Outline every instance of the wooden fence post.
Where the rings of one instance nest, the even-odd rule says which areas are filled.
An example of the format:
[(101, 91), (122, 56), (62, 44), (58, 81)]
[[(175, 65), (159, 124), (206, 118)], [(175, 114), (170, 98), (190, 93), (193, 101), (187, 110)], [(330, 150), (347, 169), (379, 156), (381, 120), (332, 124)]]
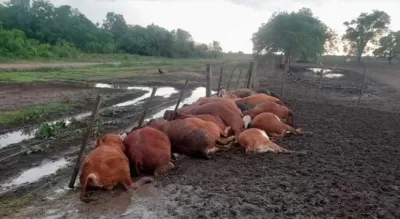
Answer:
[(187, 88), (188, 83), (189, 79), (186, 79), (184, 88), (183, 89), (181, 92), (181, 93), (177, 102), (174, 110), (174, 114), (173, 114), (171, 119), (170, 117), (168, 121), (174, 120), (176, 115), (176, 112), (179, 107), (179, 105)]
[(144, 110), (140, 119), (138, 123), (138, 126), (136, 127), (142, 127), (144, 120), (147, 114), (149, 107), (150, 109), (150, 104), (152, 100), (156, 93), (157, 89), (155, 86), (152, 90), (151, 94), (149, 98), (144, 105)]
[(286, 67), (288, 64), (287, 62), (285, 65), (285, 69), (283, 72), (282, 78), (281, 93), (281, 99), (283, 96), (283, 88), (285, 84), (286, 78), (286, 71), (287, 67)]
[(82, 157), (86, 147), (90, 134), (92, 130), (95, 119), (100, 107), (101, 100), (101, 96), (99, 95), (98, 94), (96, 101), (96, 102), (92, 111), (91, 117), (90, 117), (88, 126), (87, 126), (83, 136), (81, 147), (77, 158), (69, 184), (69, 188), (74, 188), (74, 185), (79, 171), (81, 160)]
[(221, 96), (220, 95), (220, 91), (222, 79), (223, 73), (223, 66), (221, 66), (221, 70), (218, 84), (217, 91), (217, 97)]
[(207, 82), (206, 93), (206, 97), (211, 97), (211, 91), (212, 87), (211, 83), (212, 77), (212, 72), (211, 65), (209, 64), (207, 64), (207, 73), (206, 78)]
[(321, 88), (322, 86), (322, 81), (324, 72), (325, 68), (324, 70), (325, 67), (323, 66), (319, 76), (320, 78), (319, 79), (319, 83), (317, 92), (316, 96), (318, 96)]
[(248, 72), (248, 78), (246, 84), (246, 88), (250, 88), (251, 86), (252, 79), (253, 75), (254, 65), (254, 61), (252, 61), (251, 63), (250, 61)]
[(243, 69), (240, 69), (240, 73), (237, 79), (236, 86), (235, 84), (235, 88), (236, 90), (239, 84), (240, 79), (243, 71)]
[(229, 89), (230, 85), (233, 75), (233, 74), (236, 69), (236, 67), (234, 67), (231, 73), (230, 79), (229, 79), (227, 87), (227, 92)]
[(365, 68), (364, 71), (362, 83), (360, 90), (359, 98), (357, 102), (357, 108), (361, 102), (361, 100), (363, 93), (365, 80), (367, 71), (367, 68)]

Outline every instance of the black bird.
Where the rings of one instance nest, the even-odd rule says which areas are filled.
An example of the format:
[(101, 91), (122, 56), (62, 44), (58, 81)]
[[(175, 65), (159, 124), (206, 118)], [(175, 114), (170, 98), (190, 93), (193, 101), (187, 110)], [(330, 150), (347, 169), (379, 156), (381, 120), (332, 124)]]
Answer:
[(158, 71), (160, 74), (164, 74), (164, 72), (159, 68), (158, 67)]

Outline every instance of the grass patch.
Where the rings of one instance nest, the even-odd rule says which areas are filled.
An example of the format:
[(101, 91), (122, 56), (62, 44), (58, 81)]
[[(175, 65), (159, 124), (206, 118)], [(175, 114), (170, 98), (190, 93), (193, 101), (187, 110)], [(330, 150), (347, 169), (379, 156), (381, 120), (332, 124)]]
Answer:
[(74, 105), (70, 104), (52, 103), (53, 104), (48, 104), (44, 105), (36, 106), (26, 109), (11, 111), (0, 112), (0, 124), (8, 125), (11, 124), (23, 122), (36, 121), (45, 118), (51, 114), (64, 111), (69, 110), (74, 108)]
[(205, 71), (207, 62), (213, 64), (213, 72), (219, 72), (220, 66), (224, 65), (224, 69), (231, 69), (239, 66), (244, 68), (248, 67), (249, 60), (245, 59), (181, 59), (149, 58), (148, 60), (138, 61), (130, 61), (120, 60), (119, 64), (111, 63), (107, 63), (91, 66), (84, 67), (46, 68), (39, 68), (28, 70), (15, 71), (3, 70), (0, 74), (0, 82), (19, 82), (19, 83), (40, 81), (57, 80), (93, 81), (99, 80), (121, 78), (144, 75), (157, 72), (157, 68), (160, 68), (164, 71), (169, 72), (178, 70), (191, 71)]

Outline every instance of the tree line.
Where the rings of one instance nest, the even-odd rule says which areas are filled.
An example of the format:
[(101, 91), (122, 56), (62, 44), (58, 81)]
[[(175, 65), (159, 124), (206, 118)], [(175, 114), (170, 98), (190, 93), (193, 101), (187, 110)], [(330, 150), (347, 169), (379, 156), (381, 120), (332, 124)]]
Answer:
[[(253, 44), (253, 52), (255, 55), (284, 53), (285, 59), (290, 63), (291, 58), (297, 58), (303, 61), (315, 60), (324, 53), (337, 51), (340, 38), (336, 33), (317, 18), (313, 14), (311, 10), (307, 8), (303, 8), (296, 12), (275, 12), (271, 17), (267, 23), (262, 24), (258, 31), (254, 33), (252, 38)], [(400, 53), (400, 31), (395, 32), (391, 31), (388, 27), (391, 21), (389, 15), (384, 11), (374, 10), (370, 13), (361, 13), (357, 18), (343, 23), (346, 27), (346, 32), (341, 38), (344, 47), (344, 51), (351, 55), (355, 55), (360, 63), (362, 55), (369, 51), (373, 50), (374, 57), (385, 58), (391, 63), (392, 59), (398, 57)], [(378, 46), (374, 51), (370, 45)]]
[(149, 56), (158, 56), (174, 58), (205, 57), (216, 57), (222, 55), (222, 49), (218, 41), (214, 41), (210, 44), (196, 43), (188, 31), (180, 29), (170, 31), (154, 24), (145, 27), (127, 24), (123, 15), (109, 12), (101, 24), (92, 22), (82, 13), (68, 5), (56, 7), (47, 0), (10, 0), (4, 4), (0, 4), (0, 57), (49, 57), (55, 56), (62, 57), (74, 56), (80, 52), (91, 53), (125, 53)]

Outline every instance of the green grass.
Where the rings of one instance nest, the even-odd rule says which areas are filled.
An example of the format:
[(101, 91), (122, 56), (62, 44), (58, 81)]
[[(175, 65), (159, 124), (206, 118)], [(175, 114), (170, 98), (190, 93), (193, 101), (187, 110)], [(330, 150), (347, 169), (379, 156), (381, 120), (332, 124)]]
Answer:
[(148, 74), (149, 73), (157, 72), (157, 68), (160, 68), (164, 71), (173, 71), (179, 69), (187, 71), (205, 71), (206, 65), (208, 63), (212, 64), (213, 72), (219, 72), (220, 66), (223, 65), (226, 70), (231, 69), (236, 66), (247, 68), (249, 61), (248, 59), (227, 59), (223, 58), (217, 59), (176, 59), (154, 58), (145, 61), (135, 62), (131, 62), (123, 61), (116, 65), (114, 64), (100, 64), (95, 66), (71, 68), (42, 68), (34, 70), (24, 71), (6, 71), (0, 72), (0, 82), (14, 82), (21, 83), (42, 81), (55, 80), (95, 81), (100, 80), (122, 78)]
[(30, 108), (12, 111), (10, 111), (0, 112), (0, 124), (6, 125), (11, 124), (22, 122), (35, 121), (45, 118), (51, 114), (54, 113), (60, 112), (72, 109), (74, 105), (69, 104), (51, 103), (53, 104), (48, 104), (44, 105), (36, 106)]

